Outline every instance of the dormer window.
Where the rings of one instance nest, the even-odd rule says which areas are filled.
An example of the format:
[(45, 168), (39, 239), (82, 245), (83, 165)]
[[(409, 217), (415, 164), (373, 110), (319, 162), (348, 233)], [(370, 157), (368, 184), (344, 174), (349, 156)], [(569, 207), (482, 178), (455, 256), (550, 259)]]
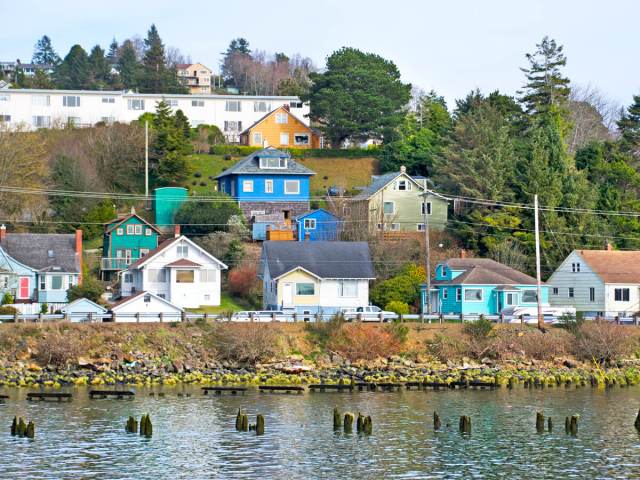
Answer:
[(287, 169), (287, 157), (259, 157), (259, 164), (261, 169)]
[(401, 179), (397, 181), (397, 190), (402, 191), (409, 191), (412, 189), (411, 184), (408, 180), (404, 179)]
[(54, 251), (52, 250), (48, 250), (47, 253), (48, 258), (52, 259), (53, 257), (54, 259)]
[(447, 272), (447, 267), (443, 265), (442, 267), (441, 265), (441, 274), (444, 278), (446, 276)]

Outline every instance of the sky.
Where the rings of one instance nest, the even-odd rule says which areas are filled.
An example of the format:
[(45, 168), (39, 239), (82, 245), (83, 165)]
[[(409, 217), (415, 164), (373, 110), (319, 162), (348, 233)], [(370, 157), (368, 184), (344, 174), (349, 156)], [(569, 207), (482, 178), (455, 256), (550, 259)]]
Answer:
[(270, 52), (301, 53), (322, 68), (328, 55), (345, 45), (378, 54), (395, 62), (405, 81), (426, 90), (434, 90), (446, 98), (450, 106), (476, 87), (487, 93), (495, 90), (514, 95), (524, 82), (520, 67), (526, 66), (525, 53), (532, 52), (543, 36), (548, 35), (564, 46), (568, 62), (565, 72), (576, 85), (596, 87), (611, 100), (628, 106), (634, 94), (640, 94), (640, 29), (636, 26), (640, 13), (640, 1), (634, 0), (459, 0), (434, 1), (426, 0), (300, 0), (183, 2), (156, 0), (111, 0), (107, 2), (64, 0), (0, 0), (0, 59), (29, 61), (36, 41), (44, 34), (50, 36), (58, 53), (63, 57), (74, 43), (79, 43), (88, 51), (97, 43), (106, 49), (113, 37), (120, 41), (135, 35), (144, 37), (151, 23), (155, 23), (165, 44), (178, 48), (185, 54), (217, 71), (222, 53), (233, 38), (245, 37), (252, 48)]

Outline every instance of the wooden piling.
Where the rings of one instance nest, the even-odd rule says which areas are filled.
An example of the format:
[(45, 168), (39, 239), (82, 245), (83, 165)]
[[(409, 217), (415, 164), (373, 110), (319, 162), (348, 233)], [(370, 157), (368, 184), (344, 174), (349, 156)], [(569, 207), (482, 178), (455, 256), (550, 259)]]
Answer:
[(539, 433), (543, 433), (545, 430), (545, 420), (544, 416), (541, 412), (537, 412), (536, 415), (536, 431)]
[(552, 432), (553, 426), (552, 420), (550, 416), (548, 419), (548, 432)]
[(573, 415), (570, 420), (570, 432), (572, 436), (576, 436), (578, 432), (578, 416), (574, 415)]
[(17, 433), (19, 437), (24, 437), (26, 434), (27, 425), (22, 417), (19, 417), (18, 422), (17, 429)]
[(262, 414), (258, 414), (256, 420), (256, 435), (263, 435), (265, 426), (264, 417)]
[(364, 428), (364, 417), (359, 411), (356, 424), (357, 426), (357, 433), (362, 433)]
[(567, 416), (565, 419), (565, 432), (567, 435), (570, 434), (570, 417)]
[(237, 412), (235, 427), (237, 431), (241, 431), (242, 427), (242, 416), (241, 409), (238, 409), (238, 414)]
[(471, 432), (471, 418), (468, 416), (462, 416), (460, 417), (459, 428), (461, 433), (466, 434), (470, 434)]
[(32, 439), (36, 438), (35, 437), (35, 423), (32, 421), (30, 421), (27, 426), (26, 429), (26, 437)]
[(18, 419), (15, 415), (12, 424), (10, 430), (12, 436), (13, 436), (17, 435), (17, 431)]
[(248, 414), (243, 414), (242, 417), (241, 430), (247, 432), (249, 429)]
[(339, 430), (342, 428), (342, 417), (337, 407), (333, 409), (333, 427), (334, 431)]
[(433, 416), (433, 420), (434, 430), (436, 431), (440, 430), (441, 426), (441, 421), (439, 415), (434, 410)]
[(635, 428), (639, 431), (640, 431), (640, 410), (639, 410), (634, 424)]
[(344, 423), (343, 421), (344, 428), (344, 432), (347, 433), (351, 433), (353, 429), (354, 417), (355, 416), (351, 413), (347, 412), (344, 416)]

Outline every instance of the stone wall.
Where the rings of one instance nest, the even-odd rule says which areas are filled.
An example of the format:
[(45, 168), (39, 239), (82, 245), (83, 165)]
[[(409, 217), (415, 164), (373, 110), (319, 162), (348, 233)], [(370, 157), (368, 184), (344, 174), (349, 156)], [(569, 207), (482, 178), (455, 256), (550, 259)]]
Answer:
[(239, 206), (248, 220), (251, 221), (251, 211), (257, 211), (264, 212), (264, 214), (268, 214), (281, 213), (288, 210), (290, 214), (289, 218), (292, 219), (297, 216), (307, 212), (311, 209), (308, 201), (304, 202), (239, 202)]

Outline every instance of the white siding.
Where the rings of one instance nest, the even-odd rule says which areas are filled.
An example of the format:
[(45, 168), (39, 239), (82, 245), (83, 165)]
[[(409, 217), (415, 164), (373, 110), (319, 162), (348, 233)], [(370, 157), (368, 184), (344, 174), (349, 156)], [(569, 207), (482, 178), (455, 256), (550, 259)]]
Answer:
[[(606, 301), (604, 310), (606, 314), (611, 316), (637, 313), (640, 309), (640, 285), (636, 284), (606, 284), (605, 288), (606, 294)], [(615, 301), (615, 290), (629, 288), (629, 301)]]
[[(549, 286), (549, 302), (551, 306), (570, 306), (575, 307), (577, 312), (596, 312), (605, 311), (605, 293), (604, 284), (600, 278), (589, 266), (579, 254), (577, 251), (573, 251), (556, 270), (552, 275), (547, 282)], [(595, 301), (590, 301), (590, 288), (595, 288)], [(580, 272), (573, 272), (572, 264), (580, 263)], [(569, 287), (574, 289), (574, 298), (568, 298)], [(558, 294), (554, 296), (554, 288), (558, 288)]]
[(163, 321), (174, 321), (180, 318), (181, 313), (179, 309), (152, 296), (149, 302), (145, 302), (144, 294), (125, 304), (117, 306), (112, 309), (116, 314), (116, 322), (137, 322), (136, 313), (140, 313), (140, 322), (159, 322), (159, 313), (167, 314)]
[(357, 297), (340, 297), (339, 292), (339, 280), (322, 280), (320, 287), (320, 307), (336, 307), (340, 308), (364, 306), (369, 305), (369, 284), (368, 280), (357, 280)]

